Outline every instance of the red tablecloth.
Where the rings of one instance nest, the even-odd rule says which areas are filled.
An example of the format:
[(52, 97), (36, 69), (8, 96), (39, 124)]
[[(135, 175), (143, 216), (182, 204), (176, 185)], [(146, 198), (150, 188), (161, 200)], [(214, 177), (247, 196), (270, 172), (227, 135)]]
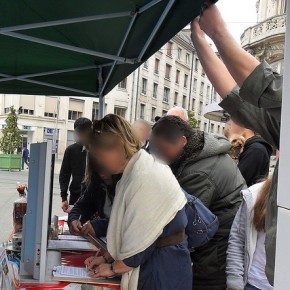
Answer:
[[(62, 264), (65, 265), (78, 267), (82, 267), (85, 259), (95, 254), (96, 253), (87, 252), (69, 253), (65, 252), (63, 253), (62, 254)], [(23, 288), (28, 290), (32, 289), (33, 290), (44, 290), (46, 289), (61, 290), (65, 287), (71, 283), (67, 283), (49, 284), (37, 284), (21, 283), (19, 289)], [(110, 288), (113, 289), (120, 290), (120, 287), (113, 285), (102, 285), (102, 287)], [(99, 284), (95, 284), (96, 287)]]

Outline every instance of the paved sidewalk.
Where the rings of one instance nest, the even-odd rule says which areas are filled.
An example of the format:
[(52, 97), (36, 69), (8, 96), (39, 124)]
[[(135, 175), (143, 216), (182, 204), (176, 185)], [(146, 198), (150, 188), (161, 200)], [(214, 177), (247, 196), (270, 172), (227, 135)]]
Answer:
[[(0, 243), (7, 240), (12, 231), (13, 227), (13, 202), (18, 198), (18, 194), (16, 188), (16, 182), (27, 184), (28, 180), (28, 170), (20, 171), (0, 171)], [(58, 179), (59, 174), (55, 174), (54, 178), (53, 197), (53, 207), (52, 214), (55, 214), (61, 216), (65, 215), (60, 208), (61, 204), (60, 192), (59, 188)], [(57, 162), (56, 168), (58, 173), (60, 166), (60, 162)]]

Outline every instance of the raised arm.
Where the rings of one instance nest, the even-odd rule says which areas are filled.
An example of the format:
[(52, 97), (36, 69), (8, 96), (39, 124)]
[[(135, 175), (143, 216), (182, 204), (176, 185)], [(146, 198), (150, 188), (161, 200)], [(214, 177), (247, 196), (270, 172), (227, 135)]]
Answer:
[(236, 83), (223, 62), (221, 61), (207, 41), (205, 37), (205, 33), (200, 29), (199, 23), (200, 19), (198, 16), (191, 24), (191, 38), (202, 66), (206, 74), (216, 90), (219, 95), (224, 98), (229, 94), (236, 85)]
[(244, 82), (259, 64), (260, 64), (258, 60), (247, 52), (242, 48), (240, 46), (233, 37), (228, 30), (226, 24), (223, 19), (216, 5), (212, 4), (206, 9), (204, 11), (199, 21), (201, 29), (212, 39), (216, 46), (227, 68), (232, 76), (240, 88)]

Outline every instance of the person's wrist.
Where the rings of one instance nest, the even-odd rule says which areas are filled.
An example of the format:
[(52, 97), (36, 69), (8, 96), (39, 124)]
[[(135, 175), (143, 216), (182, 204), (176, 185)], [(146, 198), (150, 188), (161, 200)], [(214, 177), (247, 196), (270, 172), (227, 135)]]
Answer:
[(229, 34), (228, 30), (226, 26), (220, 25), (220, 26), (218, 25), (211, 35), (208, 36), (215, 42), (218, 41), (223, 40), (223, 38), (229, 35)]
[(108, 264), (112, 263), (113, 261), (114, 263), (114, 260), (108, 257), (107, 258), (104, 254), (103, 258), (104, 262)]
[(115, 262), (114, 262), (110, 264), (110, 270), (113, 274), (114, 276), (118, 275), (118, 274), (115, 269)]

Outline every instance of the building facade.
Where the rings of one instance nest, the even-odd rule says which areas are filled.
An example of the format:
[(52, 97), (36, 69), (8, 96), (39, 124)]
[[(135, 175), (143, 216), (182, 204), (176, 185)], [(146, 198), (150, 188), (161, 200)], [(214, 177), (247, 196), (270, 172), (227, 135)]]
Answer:
[(241, 37), (241, 46), (253, 55), (260, 61), (265, 60), (279, 73), (283, 73), (284, 65), (284, 50), (285, 42), (286, 20), (286, 12), (287, 0), (258, 0), (256, 5), (257, 9), (257, 24), (247, 29)]
[[(203, 109), (207, 104), (219, 101), (220, 97), (216, 93), (206, 76), (195, 53), (187, 30), (177, 34), (172, 40), (167, 43), (135, 71), (120, 83), (105, 97), (106, 113), (114, 113), (122, 116), (130, 122), (140, 119), (146, 120), (153, 124), (156, 116), (161, 116), (174, 106), (179, 106), (194, 112), (199, 128), (204, 131), (223, 134), (223, 124), (210, 121), (203, 117)], [(98, 118), (98, 98), (37, 96), (17, 95), (2, 95), (0, 97), (0, 129), (4, 126), (4, 122), (10, 107), (14, 106), (18, 111), (19, 122), (22, 138), (22, 147), (27, 146), (32, 143), (53, 139), (58, 157), (62, 158), (65, 148), (74, 142), (73, 124), (78, 117), (86, 117), (93, 120)]]

